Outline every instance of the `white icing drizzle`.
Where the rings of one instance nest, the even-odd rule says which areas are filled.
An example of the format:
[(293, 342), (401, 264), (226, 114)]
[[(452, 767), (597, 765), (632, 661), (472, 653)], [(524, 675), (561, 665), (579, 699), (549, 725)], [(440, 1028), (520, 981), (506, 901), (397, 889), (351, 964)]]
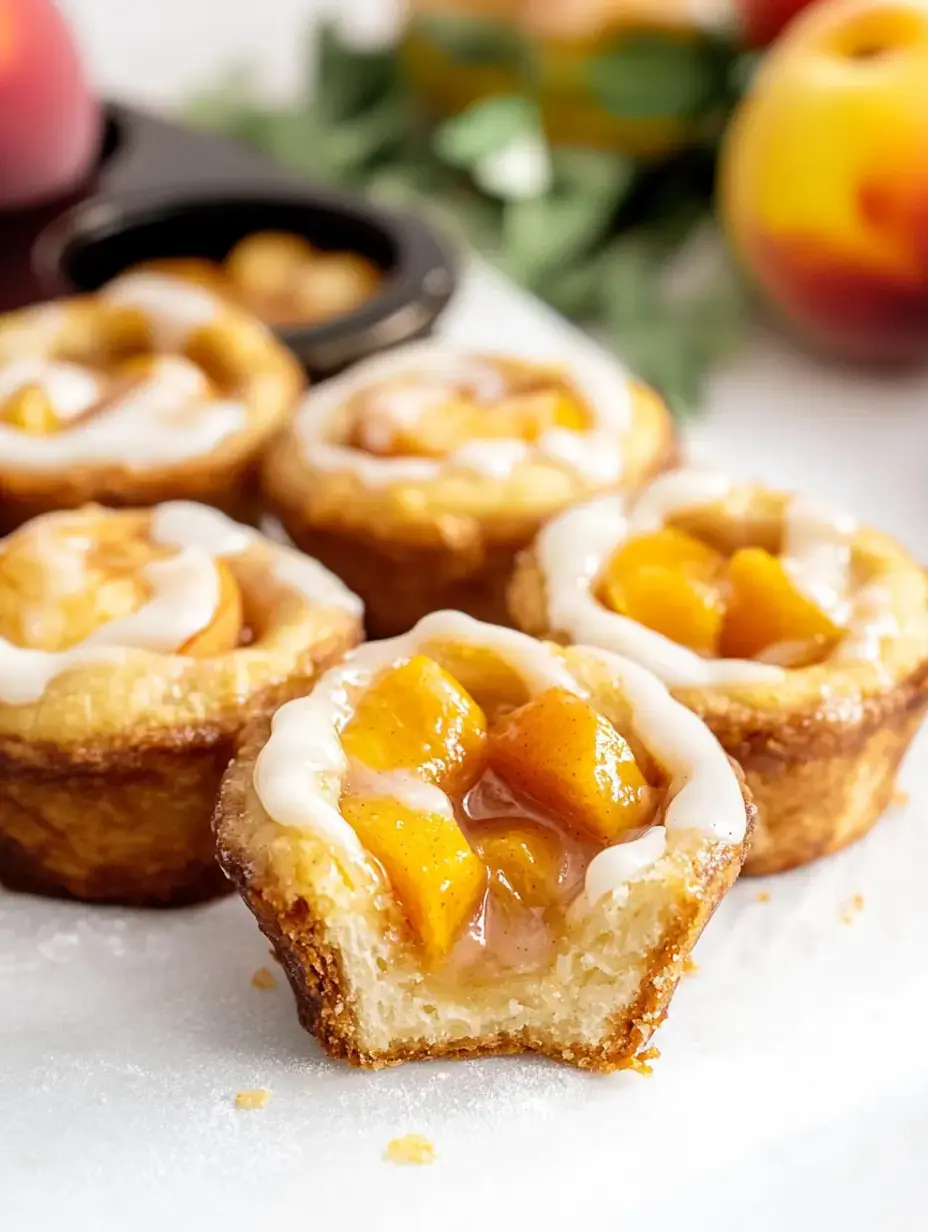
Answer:
[(791, 498), (785, 513), (781, 563), (795, 586), (839, 625), (845, 624), (850, 616), (849, 586), (852, 542), (857, 529), (857, 521), (851, 516), (831, 509), (823, 502), (808, 496), (798, 495)]
[[(201, 548), (214, 557), (233, 557), (241, 554), (264, 537), (228, 518), (217, 510), (192, 502), (165, 502), (152, 512), (150, 535), (154, 541), (168, 546)], [(316, 560), (290, 547), (274, 543), (274, 574), (278, 581), (296, 591), (309, 601), (322, 607), (340, 608), (359, 616), (363, 615), (363, 603), (337, 577)]]
[(453, 805), (448, 795), (435, 785), (427, 782), (410, 771), (398, 770), (383, 772), (376, 771), (353, 759), (349, 764), (346, 790), (353, 795), (374, 798), (390, 798), (414, 812), (442, 816), (454, 820)]
[(113, 304), (128, 308), (135, 308), (147, 316), (155, 350), (183, 351), (193, 333), (215, 320), (221, 308), (220, 300), (208, 291), (185, 280), (158, 273), (140, 271), (119, 276), (108, 284), (100, 293), (101, 298)]
[[(120, 661), (120, 651), (135, 649), (171, 654), (210, 624), (215, 614), (220, 595), (215, 559), (239, 556), (258, 542), (265, 542), (272, 555), (272, 565), (277, 579), (313, 604), (345, 610), (359, 617), (363, 615), (363, 603), (318, 562), (292, 549), (272, 543), (213, 509), (191, 502), (167, 502), (152, 510), (148, 533), (154, 543), (178, 549), (176, 556), (148, 563), (141, 572), (152, 588), (152, 597), (133, 615), (104, 623), (80, 643), (60, 653), (22, 648), (0, 638), (0, 702), (16, 705), (39, 701), (49, 683), (68, 668), (99, 661)], [(71, 593), (81, 588), (84, 542), (72, 547), (54, 535), (54, 521), (78, 516), (51, 514), (36, 523), (37, 552), (54, 580), (56, 593)]]
[[(436, 642), (474, 645), (492, 650), (517, 671), (532, 695), (557, 686), (578, 695), (584, 692), (561, 659), (541, 643), (515, 631), (487, 625), (456, 612), (434, 612), (404, 636), (359, 647), (338, 666), (325, 673), (308, 696), (285, 704), (274, 717), (271, 734), (255, 765), (254, 786), (265, 811), (279, 824), (307, 832), (355, 858), (363, 858), (363, 849), (354, 830), (341, 815), (337, 805), (350, 769), (339, 737), (358, 700), (380, 668), (400, 662)], [(669, 696), (665, 686), (638, 665), (602, 652), (597, 652), (630, 702), (635, 728), (643, 742), (671, 775), (670, 800), (661, 829), (662, 836), (692, 830), (723, 842), (742, 842), (746, 831), (745, 808), (738, 783), (718, 743), (698, 718)], [(665, 849), (657, 837), (624, 845), (622, 858), (611, 847), (590, 862), (584, 893), (590, 906), (653, 863)], [(403, 792), (405, 777), (396, 787)]]
[(25, 385), (34, 385), (41, 388), (59, 419), (68, 420), (79, 416), (95, 404), (102, 395), (102, 384), (99, 378), (81, 366), (67, 362), (36, 357), (22, 357), (0, 368), (0, 404)]
[[(709, 469), (687, 468), (659, 477), (626, 514), (620, 497), (603, 497), (569, 509), (546, 526), (536, 542), (537, 561), (544, 578), (550, 627), (577, 641), (622, 654), (644, 665), (672, 687), (703, 687), (770, 682), (785, 679), (785, 668), (748, 660), (707, 659), (599, 603), (592, 590), (596, 579), (617, 547), (627, 538), (659, 530), (671, 516), (729, 497), (737, 485), (729, 477)], [(899, 629), (887, 616), (888, 594), (880, 587), (868, 597), (849, 597), (851, 546), (857, 526), (855, 520), (805, 496), (791, 497), (784, 513), (783, 563), (795, 585), (849, 631), (835, 654), (840, 661), (879, 658), (880, 639)]]
[(530, 457), (532, 447), (526, 442), (515, 440), (487, 440), (475, 439), (465, 443), (452, 452), (448, 459), (451, 464), (484, 476), (491, 479), (502, 480), (508, 477), (516, 467)]
[[(305, 461), (323, 470), (351, 472), (370, 488), (400, 482), (429, 483), (450, 469), (462, 469), (501, 480), (532, 458), (553, 462), (601, 483), (614, 483), (622, 474), (622, 438), (633, 422), (633, 404), (629, 376), (605, 356), (585, 356), (570, 367), (569, 379), (590, 410), (593, 426), (585, 433), (556, 428), (544, 434), (537, 444), (503, 439), (469, 442), (442, 459), (376, 456), (334, 441), (335, 422), (349, 399), (367, 390), (376, 411), (364, 430), (368, 447), (381, 447), (392, 439), (395, 428), (413, 423), (425, 410), (440, 404), (459, 383), (475, 387), (478, 396), (489, 403), (505, 395), (505, 383), (497, 372), (480, 359), (450, 349), (446, 343), (414, 343), (364, 362), (307, 394), (295, 421), (296, 436)], [(379, 394), (376, 386), (404, 379), (411, 383), (407, 391), (392, 385)]]
[(210, 452), (230, 435), (245, 428), (247, 411), (242, 403), (210, 399), (206, 377), (196, 365), (181, 356), (167, 355), (158, 357), (151, 374), (98, 413), (57, 433), (36, 436), (0, 423), (0, 458), (21, 468), (39, 472), (82, 463), (115, 463), (141, 471)]
[(219, 597), (219, 581), (213, 560), (200, 549), (189, 547), (167, 560), (150, 562), (142, 572), (152, 589), (152, 597), (132, 615), (105, 623), (79, 643), (65, 651), (55, 653), (21, 648), (0, 638), (0, 701), (10, 704), (24, 704), (39, 700), (50, 682), (69, 668), (98, 661), (119, 661), (121, 651), (133, 648), (165, 653), (175, 650), (207, 626), (213, 618)]
[(628, 885), (651, 867), (665, 854), (667, 843), (667, 833), (663, 825), (655, 825), (638, 838), (632, 841), (618, 844), (599, 853), (589, 866), (585, 878), (583, 895), (574, 908), (573, 914), (582, 915), (606, 896), (627, 894)]
[[(784, 670), (776, 666), (741, 660), (710, 660), (631, 619), (606, 609), (593, 594), (594, 582), (619, 544), (630, 535), (630, 520), (624, 515), (622, 499), (611, 495), (572, 508), (545, 526), (536, 543), (537, 560), (545, 581), (550, 627), (578, 642), (630, 657), (673, 687), (717, 685), (783, 679)], [(650, 505), (640, 521), (651, 529), (663, 523)]]

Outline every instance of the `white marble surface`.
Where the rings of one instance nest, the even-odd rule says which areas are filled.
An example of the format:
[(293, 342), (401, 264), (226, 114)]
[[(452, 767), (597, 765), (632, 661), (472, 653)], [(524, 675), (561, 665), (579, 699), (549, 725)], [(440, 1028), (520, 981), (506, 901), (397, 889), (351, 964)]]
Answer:
[[(928, 1130), (928, 969), (923, 958), (928, 928), (928, 789), (920, 772), (928, 746), (923, 738), (904, 775), (911, 802), (892, 811), (865, 842), (829, 861), (776, 880), (742, 882), (726, 900), (698, 949), (699, 972), (685, 981), (657, 1041), (663, 1054), (652, 1077), (594, 1077), (525, 1058), (413, 1066), (364, 1075), (327, 1060), (298, 1026), (287, 988), (261, 993), (248, 983), (268, 949), (237, 899), (174, 914), (93, 909), (0, 893), (0, 1228), (110, 1232), (217, 1227), (240, 1232), (300, 1226), (392, 1231), (583, 1227), (766, 1232), (773, 1229), (922, 1230), (928, 1188), (923, 1163)], [(771, 481), (815, 486), (896, 531), (928, 557), (923, 473), (928, 421), (925, 380), (875, 384), (824, 370), (767, 339), (718, 380), (711, 413), (698, 429), (698, 448)], [(554, 353), (590, 345), (538, 306), (477, 270), (446, 318), (445, 329), (460, 340)], [(430, 1135), (440, 1156), (432, 1167), (401, 1169), (381, 1159), (387, 1139), (410, 1130)], [(272, 1104), (260, 1112), (235, 1111), (234, 1092), (260, 1085), (273, 1090)], [(849, 925), (840, 916), (856, 893), (865, 906)]]
[[(287, 989), (259, 993), (248, 982), (268, 950), (237, 899), (175, 914), (92, 909), (0, 893), (0, 1228), (14, 1232), (112, 1232), (223, 1227), (228, 1232), (261, 1232), (298, 1226), (354, 1229), (549, 1229), (581, 1221), (586, 1228), (750, 1232), (842, 1228), (850, 1232), (924, 1232), (928, 1130), (928, 970), (923, 953), (928, 932), (928, 790), (920, 773), (928, 748), (922, 737), (903, 779), (912, 796), (857, 847), (818, 866), (765, 883), (744, 882), (729, 896), (699, 947), (700, 971), (682, 986), (658, 1042), (663, 1054), (652, 1077), (596, 1078), (528, 1059), (440, 1064), (365, 1076), (330, 1063), (299, 1028)], [(765, 480), (815, 488), (896, 533), (928, 559), (928, 379), (888, 381), (826, 369), (761, 335), (715, 383), (709, 412), (692, 434), (695, 448)], [(302, 49), (296, 37), (321, 0), (64, 0), (103, 88), (151, 102), (173, 103), (230, 60), (255, 60), (266, 89), (285, 94), (299, 78)], [(589, 344), (487, 274), (476, 274), (445, 319), (448, 332), (479, 345), (518, 345), (546, 353)], [(434, 1138), (440, 1159), (429, 1169), (400, 1169), (381, 1160), (388, 1138), (414, 1129)], [(269, 1108), (249, 1113), (233, 1109), (235, 1091), (257, 1085), (274, 1091)], [(855, 893), (865, 906), (850, 926), (840, 916)], [(345, 0), (344, 11), (382, 0)]]

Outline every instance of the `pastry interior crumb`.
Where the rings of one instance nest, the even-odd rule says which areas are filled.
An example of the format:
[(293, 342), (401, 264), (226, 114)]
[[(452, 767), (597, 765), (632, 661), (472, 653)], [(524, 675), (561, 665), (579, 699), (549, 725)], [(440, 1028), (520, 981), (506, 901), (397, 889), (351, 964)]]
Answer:
[(436, 1158), (435, 1145), (423, 1135), (416, 1133), (410, 1133), (399, 1137), (391, 1139), (387, 1144), (384, 1154), (384, 1158), (392, 1163), (422, 1165), (434, 1162)]
[(242, 1090), (236, 1093), (235, 1102), (236, 1109), (252, 1110), (264, 1108), (270, 1103), (272, 1096), (271, 1091), (265, 1088)]
[(252, 986), (258, 989), (265, 990), (272, 990), (278, 988), (277, 980), (273, 973), (266, 967), (261, 967), (255, 971), (251, 979)]
[(684, 961), (683, 966), (683, 971), (684, 975), (693, 975), (697, 974), (700, 968), (698, 963), (694, 961), (691, 957), (687, 957)]

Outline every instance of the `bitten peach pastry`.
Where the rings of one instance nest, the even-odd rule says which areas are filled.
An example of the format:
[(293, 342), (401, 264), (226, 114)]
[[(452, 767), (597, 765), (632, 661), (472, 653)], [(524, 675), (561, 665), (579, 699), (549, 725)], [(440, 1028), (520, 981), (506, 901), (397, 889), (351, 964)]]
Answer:
[(277, 231), (259, 231), (243, 237), (220, 263), (206, 258), (159, 258), (133, 266), (133, 272), (161, 274), (206, 287), (232, 300), (264, 322), (274, 326), (312, 326), (354, 311), (378, 294), (384, 275), (366, 256), (350, 251), (321, 251), (299, 234)]
[(613, 497), (589, 502), (553, 521), (519, 562), (510, 593), (512, 616), (522, 629), (563, 642), (578, 641), (628, 655), (654, 672), (709, 725), (729, 754), (741, 764), (759, 812), (745, 871), (758, 874), (781, 871), (837, 850), (869, 830), (891, 800), (897, 768), (928, 706), (928, 580), (917, 562), (895, 541), (814, 499), (773, 491), (708, 471), (687, 468), (658, 479), (629, 510)]
[(0, 528), (9, 529), (41, 513), (97, 501), (112, 505), (138, 505), (179, 498), (196, 499), (237, 512), (259, 454), (291, 413), (305, 382), (298, 364), (261, 323), (200, 288), (152, 274), (121, 277), (97, 294), (21, 310), (0, 318)]
[(310, 692), (250, 727), (225, 778), (215, 819), (220, 859), (270, 939), (292, 985), (301, 1021), (331, 1054), (372, 1069), (414, 1058), (536, 1051), (587, 1069), (609, 1070), (632, 1063), (664, 1016), (688, 953), (741, 866), (751, 812), (734, 768), (704, 725), (644, 669), (606, 652), (557, 648), (455, 612), (432, 613), (405, 636), (362, 647), (324, 675)]
[(271, 711), (359, 639), (361, 603), (319, 564), (201, 505), (176, 501), (149, 510), (109, 511), (96, 506), (42, 516), (0, 542), (0, 881), (12, 888), (106, 902), (169, 904), (205, 899), (226, 888), (215, 858), (209, 818), (239, 730), (251, 716)]
[(388, 636), (408, 629), (428, 611), (452, 607), (487, 620), (506, 621), (505, 588), (516, 552), (527, 544), (546, 519), (578, 499), (606, 489), (637, 487), (668, 464), (676, 450), (670, 415), (656, 394), (623, 374), (607, 357), (588, 356), (570, 369), (521, 359), (468, 355), (446, 344), (431, 342), (404, 347), (366, 362), (309, 393), (291, 427), (269, 453), (261, 475), (265, 501), (298, 545), (320, 558), (365, 600), (369, 633)]

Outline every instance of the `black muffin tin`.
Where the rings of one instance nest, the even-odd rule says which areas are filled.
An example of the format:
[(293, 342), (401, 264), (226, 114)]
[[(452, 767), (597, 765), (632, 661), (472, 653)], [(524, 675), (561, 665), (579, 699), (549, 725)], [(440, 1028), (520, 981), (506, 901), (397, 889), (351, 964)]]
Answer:
[(454, 263), (449, 249), (419, 218), (397, 214), (345, 193), (297, 180), (270, 160), (230, 140), (195, 131), (130, 108), (108, 106), (104, 143), (98, 168), (77, 194), (36, 210), (0, 214), (0, 308), (7, 309), (53, 297), (95, 290), (130, 265), (156, 257), (193, 256), (221, 259), (245, 234), (264, 229), (294, 231), (323, 249), (358, 251), (385, 273), (379, 293), (355, 311), (312, 327), (280, 327), (277, 332), (315, 378), (330, 375), (373, 352), (427, 335), (455, 289)]

